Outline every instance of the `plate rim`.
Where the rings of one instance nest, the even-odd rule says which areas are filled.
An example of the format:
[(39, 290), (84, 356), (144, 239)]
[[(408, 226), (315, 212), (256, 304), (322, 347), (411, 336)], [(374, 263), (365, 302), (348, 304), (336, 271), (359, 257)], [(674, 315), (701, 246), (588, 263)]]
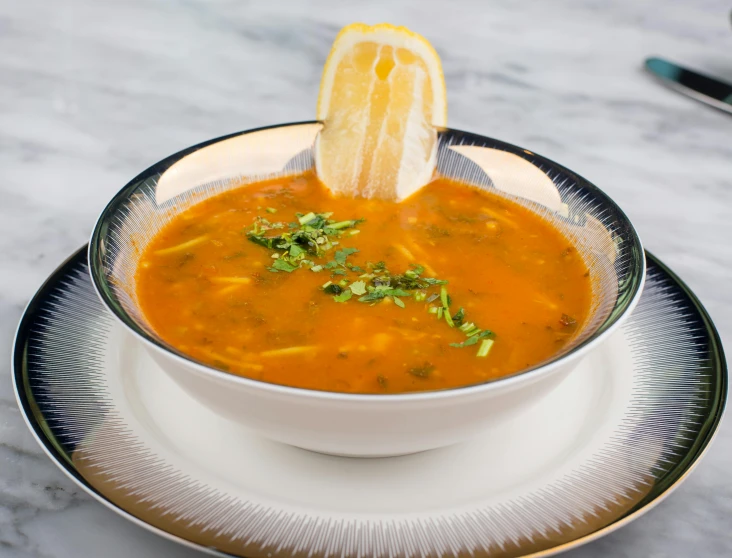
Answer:
[[(710, 418), (706, 421), (688, 452), (660, 481), (660, 492), (649, 494), (619, 518), (604, 527), (575, 539), (547, 549), (524, 555), (523, 558), (541, 558), (551, 556), (587, 544), (621, 528), (652, 509), (664, 500), (685, 481), (706, 454), (717, 434), (725, 412), (729, 389), (728, 370), (720, 335), (705, 307), (686, 283), (666, 265), (646, 249), (645, 256), (649, 264), (657, 266), (681, 289), (699, 315), (708, 335), (712, 360), (710, 364), (715, 380), (717, 396), (711, 406)], [(122, 517), (147, 530), (166, 539), (213, 556), (239, 558), (235, 555), (196, 543), (152, 525), (123, 509), (92, 486), (73, 468), (60, 450), (53, 434), (44, 424), (41, 412), (27, 392), (27, 370), (25, 364), (25, 343), (32, 314), (69, 268), (84, 260), (88, 261), (88, 244), (85, 244), (60, 263), (42, 283), (23, 310), (13, 340), (11, 356), (11, 374), (15, 399), (25, 423), (36, 441), (44, 452), (65, 475), (95, 500)]]

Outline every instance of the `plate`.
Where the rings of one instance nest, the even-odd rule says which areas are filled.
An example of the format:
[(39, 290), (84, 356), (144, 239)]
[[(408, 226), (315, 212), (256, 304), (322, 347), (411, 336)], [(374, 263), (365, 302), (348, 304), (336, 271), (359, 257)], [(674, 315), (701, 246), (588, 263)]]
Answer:
[(17, 331), (13, 361), (16, 397), (27, 424), (48, 456), (89, 494), (123, 516), (166, 537), (219, 556), (463, 556), (545, 556), (580, 545), (624, 525), (659, 502), (688, 475), (709, 446), (720, 421), (727, 394), (726, 367), (718, 334), (700, 302), (670, 270), (649, 254), (646, 285), (640, 303), (627, 323), (605, 344), (591, 354), (551, 394), (503, 427), (487, 430), (471, 442), (419, 454), (393, 458), (355, 459), (322, 455), (261, 439), (207, 410), (185, 393), (154, 364), (145, 351), (102, 307), (89, 281), (86, 249), (82, 248), (57, 269), (29, 304)]

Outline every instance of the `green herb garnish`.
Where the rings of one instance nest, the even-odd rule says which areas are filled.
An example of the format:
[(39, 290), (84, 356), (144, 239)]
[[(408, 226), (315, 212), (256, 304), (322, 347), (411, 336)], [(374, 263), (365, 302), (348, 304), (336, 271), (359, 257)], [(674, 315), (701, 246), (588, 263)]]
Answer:
[(447, 291), (444, 285), (441, 289), (440, 293), (440, 297), (442, 304), (443, 308), (448, 309), (449, 307), (449, 303)]
[(491, 349), (494, 342), (492, 339), (484, 339), (482, 342), (476, 355), (478, 357), (486, 357)]
[(249, 240), (254, 243), (270, 249), (274, 249), (277, 244), (281, 241), (281, 237), (272, 237), (270, 238), (250, 233), (248, 235)]
[(464, 315), (464, 309), (461, 307), (456, 314), (452, 316), (452, 318), (454, 325), (459, 327), (463, 325)]
[(366, 294), (366, 285), (364, 281), (361, 280), (353, 282), (350, 286), (350, 290), (356, 295), (360, 296)]
[(342, 287), (336, 284), (329, 282), (323, 286), (323, 291), (329, 294), (338, 295), (342, 293), (343, 291)]
[(301, 247), (296, 244), (292, 244), (289, 248), (289, 254), (290, 258), (297, 258), (301, 255), (305, 253), (305, 251)]
[(350, 228), (354, 226), (358, 222), (355, 220), (346, 220), (348, 221), (343, 221), (331, 224), (327, 226), (332, 229), (338, 230), (346, 228)]
[(376, 302), (386, 297), (386, 294), (382, 291), (374, 291), (358, 298), (359, 302), (363, 302), (365, 303), (372, 302)]
[(267, 269), (275, 272), (279, 271), (283, 271), (289, 273), (293, 272), (294, 270), (298, 269), (299, 266), (293, 265), (286, 261), (282, 258), (277, 258), (279, 259), (275, 259), (271, 267)]
[[(443, 285), (441, 288), (440, 295), (442, 306), (441, 310), (445, 311), (444, 312), (444, 316), (445, 320), (450, 327), (455, 327), (455, 325), (449, 311), (451, 300), (446, 289)], [(438, 318), (440, 318), (442, 313), (438, 311)]]
[(388, 296), (410, 296), (410, 293), (401, 289), (397, 289), (388, 288), (384, 289), (383, 288), (384, 293)]
[[(324, 252), (330, 249), (337, 244), (336, 238), (340, 237), (343, 231), (362, 220), (355, 220), (336, 222), (330, 220), (331, 213), (318, 213), (310, 212), (304, 215), (298, 214), (298, 221), (287, 224), (289, 231), (275, 236), (269, 236), (271, 230), (285, 229), (285, 223), (272, 223), (262, 217), (257, 217), (250, 230), (246, 232), (248, 239), (252, 242), (270, 249), (277, 249), (292, 252), (292, 246), (296, 247), (303, 252), (296, 251), (285, 258), (292, 260), (292, 258), (304, 258), (306, 253), (316, 257), (322, 256)], [(330, 225), (337, 225), (339, 228), (334, 228)]]
[(479, 331), (480, 332), (470, 337), (465, 341), (461, 343), (451, 343), (450, 346), (452, 347), (461, 348), (477, 344), (479, 340), (494, 335), (490, 330)]
[(348, 301), (352, 296), (352, 293), (350, 289), (346, 289), (336, 296), (332, 297), (335, 302), (340, 302), (340, 303)]
[(426, 289), (430, 286), (447, 284), (447, 281), (434, 278), (422, 277), (421, 274), (425, 269), (419, 265), (413, 265), (411, 269), (400, 275), (390, 275), (386, 269), (384, 262), (379, 262), (372, 267), (375, 276), (372, 280), (373, 286), (386, 286), (408, 290)]
[(315, 219), (316, 215), (312, 212), (310, 212), (304, 215), (303, 215), (298, 218), (300, 225), (304, 225)]
[(345, 266), (346, 262), (346, 258), (350, 255), (358, 252), (358, 249), (352, 248), (344, 248), (335, 252), (335, 260), (337, 264)]
[[(340, 244), (338, 239), (344, 234), (355, 235), (361, 231), (353, 228), (364, 220), (357, 219), (338, 221), (331, 219), (332, 213), (316, 213), (312, 211), (304, 214), (296, 213), (297, 221), (288, 223), (269, 221), (259, 215), (250, 229), (244, 232), (250, 241), (273, 251), (273, 262), (268, 271), (290, 273), (302, 267), (309, 268), (312, 272), (330, 271), (332, 277), (343, 277), (337, 284), (329, 281), (322, 285), (323, 291), (333, 296), (334, 302), (345, 303), (355, 295), (359, 302), (374, 304), (388, 297), (400, 308), (407, 308), (403, 298), (428, 304), (428, 313), (435, 314), (438, 320), (444, 318), (449, 327), (459, 329), (467, 338), (461, 343), (451, 343), (450, 346), (460, 348), (481, 343), (477, 356), (486, 357), (494, 344), (492, 331), (481, 329), (473, 323), (465, 322), (465, 311), (462, 307), (453, 315), (450, 310), (452, 301), (446, 287), (448, 281), (433, 277), (424, 277), (425, 267), (414, 263), (402, 274), (391, 274), (384, 261), (367, 264), (368, 272), (364, 273), (363, 268), (348, 261), (348, 257), (359, 252), (358, 248), (346, 247), (336, 249), (332, 260), (322, 263), (316, 263), (318, 258), (323, 258), (326, 253)], [(568, 329), (576, 328), (577, 320), (563, 313), (559, 324)], [(432, 369), (431, 364), (409, 370), (415, 376), (426, 377)], [(345, 278), (349, 272), (361, 274), (349, 285), (349, 279)], [(440, 293), (426, 291), (435, 286), (440, 286)], [(273, 208), (264, 208), (269, 214), (278, 212)], [(439, 300), (437, 305), (431, 304)], [(281, 232), (287, 227), (287, 232)]]

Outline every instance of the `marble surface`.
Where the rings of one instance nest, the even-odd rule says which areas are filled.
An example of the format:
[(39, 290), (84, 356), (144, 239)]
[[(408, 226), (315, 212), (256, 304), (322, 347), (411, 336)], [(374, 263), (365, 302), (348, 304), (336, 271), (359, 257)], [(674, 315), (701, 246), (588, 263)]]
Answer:
[[(8, 364), (13, 333), (24, 306), (41, 282), (67, 255), (84, 243), (103, 204), (140, 169), (190, 144), (241, 129), (313, 117), (322, 64), (338, 28), (354, 20), (402, 23), (428, 36), (442, 56), (447, 79), (451, 125), (516, 143), (559, 161), (595, 182), (619, 202), (636, 224), (647, 247), (678, 272), (705, 302), (727, 345), (732, 348), (732, 118), (662, 88), (641, 72), (643, 58), (659, 54), (732, 80), (732, 32), (727, 1), (540, 0), (516, 3), (492, 1), (282, 2), (208, 1), (203, 0), (100, 2), (93, 0), (2, 0), (0, 8), (0, 363), (0, 557), (192, 557), (202, 555), (149, 533), (92, 501), (48, 461), (25, 428), (12, 394)], [(703, 463), (676, 493), (641, 519), (612, 535), (567, 554), (574, 558), (732, 556), (729, 526), (732, 515), (732, 426), (727, 420)]]

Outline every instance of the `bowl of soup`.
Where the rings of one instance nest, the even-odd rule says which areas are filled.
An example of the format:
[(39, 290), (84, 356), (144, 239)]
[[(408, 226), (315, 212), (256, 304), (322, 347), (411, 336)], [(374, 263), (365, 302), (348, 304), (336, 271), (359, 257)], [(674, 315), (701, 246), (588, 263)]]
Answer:
[(267, 438), (309, 450), (339, 455), (376, 457), (407, 454), (457, 443), (512, 417), (545, 396), (574, 369), (583, 356), (603, 343), (631, 312), (640, 295), (645, 273), (644, 251), (631, 222), (606, 194), (575, 173), (530, 151), (494, 139), (450, 129), (440, 130), (435, 177), (421, 189), (401, 202), (334, 196), (317, 178), (312, 147), (322, 124), (307, 122), (241, 132), (188, 148), (150, 167), (125, 186), (102, 212), (90, 240), (89, 257), (92, 280), (105, 306), (137, 338), (163, 370), (201, 404)]

